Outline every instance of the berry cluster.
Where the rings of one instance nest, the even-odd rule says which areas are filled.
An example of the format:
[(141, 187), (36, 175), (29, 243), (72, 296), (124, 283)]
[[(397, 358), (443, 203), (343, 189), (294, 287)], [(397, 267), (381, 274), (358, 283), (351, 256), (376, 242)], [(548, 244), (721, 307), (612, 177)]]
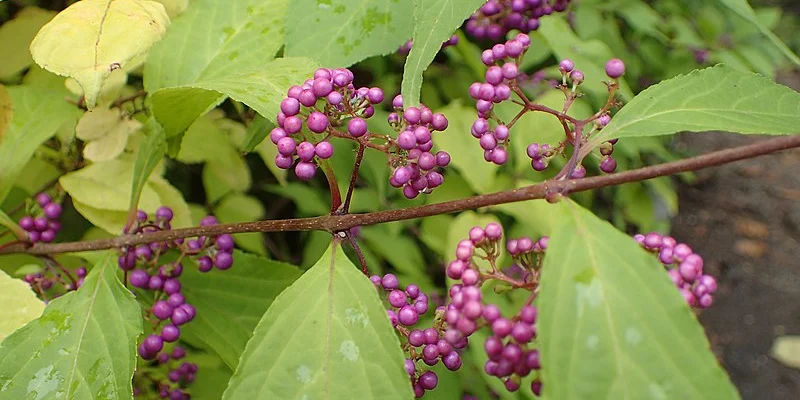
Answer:
[[(483, 82), (475, 82), (469, 88), (469, 95), (476, 100), (478, 115), (471, 128), (472, 135), (479, 140), (486, 161), (501, 165), (505, 164), (508, 160), (509, 131), (520, 117), (526, 112), (535, 111), (547, 112), (559, 118), (565, 130), (565, 140), (556, 146), (545, 143), (530, 143), (527, 148), (527, 154), (531, 160), (531, 167), (536, 171), (546, 170), (553, 158), (564, 155), (568, 145), (582, 144), (592, 133), (602, 130), (610, 121), (609, 108), (614, 105), (614, 94), (618, 88), (616, 80), (625, 73), (625, 65), (620, 59), (609, 60), (605, 67), (608, 77), (615, 80), (607, 83), (609, 90), (609, 100), (603, 109), (587, 120), (581, 121), (564, 115), (579, 94), (575, 91), (585, 80), (583, 72), (575, 68), (574, 62), (568, 59), (562, 60), (558, 68), (561, 74), (561, 83), (555, 86), (565, 94), (565, 104), (562, 112), (531, 103), (523, 91), (522, 86), (529, 84), (530, 79), (519, 70), (519, 62), (530, 44), (530, 37), (521, 33), (514, 38), (484, 51), (481, 56), (483, 62), (488, 68)], [(523, 105), (522, 109), (512, 121), (506, 124), (493, 112), (495, 104), (511, 99), (513, 93), (518, 99), (513, 102)], [(602, 144), (599, 149), (601, 157), (600, 170), (607, 173), (615, 172), (617, 164), (611, 156), (616, 139)], [(568, 172), (570, 178), (583, 178), (586, 174), (586, 170), (578, 161)]]
[(394, 111), (388, 115), (388, 122), (398, 133), (395, 143), (400, 150), (389, 157), (389, 163), (393, 170), (389, 183), (394, 187), (401, 188), (405, 197), (412, 200), (420, 193), (429, 193), (444, 182), (444, 176), (434, 169), (443, 168), (450, 164), (450, 154), (444, 151), (433, 153), (432, 133), (436, 131), (444, 131), (448, 126), (448, 119), (442, 114), (433, 112), (425, 106), (403, 108), (403, 101), (402, 96), (398, 95), (392, 101)]
[(278, 126), (270, 132), (271, 141), (277, 146), (279, 154), (275, 158), (276, 166), (287, 170), (294, 165), (295, 174), (302, 180), (313, 179), (318, 163), (333, 156), (333, 148), (329, 141), (332, 136), (357, 142), (362, 146), (378, 150), (387, 154), (389, 165), (395, 170), (389, 182), (395, 187), (402, 188), (405, 197), (414, 198), (420, 193), (428, 193), (443, 182), (443, 176), (432, 169), (448, 165), (451, 157), (446, 152), (430, 153), (433, 147), (432, 132), (447, 129), (448, 123), (447, 118), (423, 106), (403, 109), (402, 97), (396, 96), (392, 102), (394, 109), (388, 119), (389, 123), (398, 134), (397, 138), (371, 133), (366, 120), (374, 115), (375, 106), (383, 102), (384, 94), (380, 88), (354, 87), (352, 71), (346, 69), (333, 69), (319, 68), (313, 77), (300, 86), (292, 86), (281, 103), (281, 111), (277, 117)]
[[(42, 272), (30, 273), (25, 275), (24, 280), (38, 294), (47, 302), (69, 291), (75, 290), (81, 287), (88, 272), (86, 268), (82, 266), (74, 270), (76, 277), (73, 277), (70, 272), (59, 265), (57, 267), (48, 265)], [(55, 293), (50, 293), (52, 289)]]
[(569, 4), (569, 0), (490, 0), (470, 17), (466, 24), (465, 29), (469, 34), (478, 39), (487, 39), (494, 42), (501, 40), (513, 29), (526, 33), (537, 30), (540, 25), (539, 18), (557, 12), (562, 12), (566, 10)]
[(134, 396), (145, 396), (148, 391), (141, 386), (150, 387), (154, 387), (159, 398), (168, 398), (172, 400), (189, 400), (190, 394), (181, 389), (194, 382), (198, 368), (197, 364), (186, 362), (180, 362), (186, 355), (185, 349), (179, 346), (175, 346), (170, 353), (164, 352), (160, 353), (157, 358), (157, 363), (168, 371), (167, 378), (170, 383), (157, 379), (150, 375), (145, 373), (139, 368), (134, 375), (134, 382), (144, 384), (139, 386), (135, 385), (133, 391)]
[[(456, 259), (447, 266), (446, 272), (449, 278), (461, 281), (450, 288), (450, 303), (447, 307), (445, 319), (449, 327), (444, 336), (450, 341), (466, 337), (485, 326), (492, 332), (483, 345), (489, 359), (484, 366), (485, 373), (502, 379), (507, 390), (514, 392), (519, 389), (521, 379), (540, 369), (539, 352), (535, 347), (537, 308), (530, 304), (533, 297), (511, 318), (504, 318), (496, 305), (483, 302), (480, 286), (486, 281), (493, 280), (504, 282), (514, 288), (521, 288), (532, 291), (538, 284), (538, 275), (548, 241), (546, 237), (536, 241), (526, 237), (508, 240), (505, 248), (514, 261), (513, 267), (502, 271), (495, 265), (501, 254), (502, 229), (499, 224), (491, 223), (484, 228), (474, 226), (469, 232), (469, 238), (460, 242), (456, 250)], [(478, 260), (487, 260), (492, 268), (489, 272), (481, 272), (477, 264)], [(531, 389), (537, 396), (541, 391), (541, 381), (538, 377), (532, 381)]]
[(670, 277), (688, 304), (693, 307), (708, 308), (713, 304), (713, 295), (717, 289), (717, 281), (713, 276), (705, 274), (703, 270), (704, 263), (702, 257), (694, 252), (689, 246), (683, 243), (678, 243), (674, 238), (652, 232), (645, 235), (638, 234), (633, 237), (642, 247), (651, 252), (658, 254), (658, 259), (668, 271)]
[[(502, 44), (497, 44), (490, 49), (483, 51), (481, 56), (483, 63), (489, 67), (485, 74), (485, 82), (474, 82), (469, 88), (469, 95), (476, 100), (476, 106), (479, 117), (473, 124), (471, 130), (472, 135), (479, 140), (486, 161), (501, 165), (505, 164), (508, 160), (508, 155), (506, 147), (509, 141), (509, 128), (492, 114), (494, 104), (509, 100), (512, 93), (512, 86), (516, 86), (516, 80), (520, 72), (518, 65), (519, 61), (530, 46), (530, 37), (522, 33)], [(494, 128), (490, 123), (493, 119), (495, 123)]]
[(404, 340), (403, 348), (407, 356), (404, 366), (406, 371), (410, 376), (412, 387), (417, 398), (422, 397), (426, 390), (433, 390), (438, 384), (438, 375), (433, 371), (424, 367), (417, 367), (420, 361), (431, 368), (440, 362), (449, 370), (454, 371), (458, 370), (462, 364), (461, 356), (457, 351), (466, 347), (468, 343), (466, 337), (452, 342), (445, 338), (443, 333), (445, 329), (442, 317), (446, 309), (442, 306), (436, 309), (433, 325), (425, 329), (416, 328), (408, 330), (418, 323), (420, 316), (426, 313), (429, 307), (429, 297), (415, 285), (408, 285), (404, 290), (400, 289), (398, 280), (394, 274), (387, 274), (382, 277), (374, 274), (370, 279), (381, 294), (385, 295), (390, 307), (387, 312), (390, 321)]
[(27, 232), (28, 236), (28, 240), (32, 243), (42, 242), (47, 243), (54, 241), (57, 234), (61, 228), (59, 220), (62, 213), (62, 206), (57, 202), (53, 201), (52, 197), (46, 193), (40, 193), (35, 197), (39, 216), (27, 215), (23, 216), (19, 221), (19, 226)]
[[(196, 315), (196, 308), (186, 302), (186, 298), (181, 292), (182, 286), (179, 278), (183, 271), (183, 261), (189, 258), (195, 258), (200, 272), (208, 272), (214, 267), (223, 271), (232, 266), (234, 242), (231, 235), (223, 234), (215, 237), (200, 237), (192, 239), (179, 239), (169, 242), (156, 242), (122, 249), (118, 261), (120, 268), (124, 270), (129, 283), (134, 287), (154, 293), (154, 304), (145, 314), (145, 318), (152, 322), (153, 333), (145, 337), (138, 347), (138, 354), (145, 360), (156, 360), (154, 367), (170, 368), (170, 356), (166, 348), (167, 344), (177, 342), (181, 335), (181, 326), (193, 320)], [(140, 381), (140, 391), (153, 390), (163, 397), (173, 399), (188, 399), (189, 395), (185, 388), (193, 381), (197, 366), (184, 363), (177, 369), (173, 368), (167, 374), (168, 382), (156, 381), (144, 382)], [(173, 218), (173, 211), (167, 207), (159, 207), (151, 220), (145, 211), (137, 211), (136, 223), (129, 229), (134, 233), (140, 233), (171, 229), (170, 223)], [(219, 223), (214, 216), (206, 216), (201, 222), (200, 226), (209, 226)], [(179, 253), (174, 261), (162, 263), (158, 260), (170, 252)], [(175, 347), (172, 352), (173, 360), (183, 358), (184, 351)]]
[[(446, 47), (453, 46), (457, 45), (459, 41), (458, 35), (454, 34), (447, 40), (442, 43), (441, 48), (442, 50)], [(413, 45), (413, 41), (411, 38), (398, 49), (398, 52), (405, 55), (409, 54)]]

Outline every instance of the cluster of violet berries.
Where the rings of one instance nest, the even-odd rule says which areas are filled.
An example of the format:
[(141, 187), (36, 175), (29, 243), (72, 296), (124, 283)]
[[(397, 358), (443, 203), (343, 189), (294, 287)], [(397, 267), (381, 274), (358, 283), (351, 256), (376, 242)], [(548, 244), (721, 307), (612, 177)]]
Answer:
[[(411, 38), (398, 49), (398, 52), (405, 55), (409, 54), (413, 45), (413, 41)], [(458, 35), (454, 34), (449, 39), (442, 43), (441, 49), (448, 47), (457, 45), (459, 41)]]
[(26, 274), (23, 279), (46, 302), (58, 297), (69, 291), (76, 290), (81, 287), (88, 272), (86, 268), (82, 266), (75, 269), (75, 277), (66, 269), (60, 269), (49, 266), (40, 272)]
[(638, 234), (633, 237), (644, 249), (657, 254), (660, 261), (668, 271), (670, 277), (688, 304), (693, 307), (707, 308), (713, 304), (713, 295), (718, 287), (716, 279), (710, 275), (704, 274), (704, 262), (701, 256), (697, 254), (686, 244), (677, 242), (673, 237), (652, 232), (647, 234)]
[[(488, 67), (483, 82), (475, 82), (469, 88), (469, 95), (476, 100), (476, 107), (478, 115), (471, 128), (471, 134), (478, 139), (486, 161), (501, 165), (507, 163), (510, 124), (506, 124), (493, 112), (494, 105), (510, 99), (512, 94), (517, 96), (522, 104), (529, 104), (529, 100), (522, 94), (519, 79), (523, 75), (519, 69), (518, 62), (530, 44), (530, 37), (521, 33), (514, 38), (483, 51), (481, 57), (484, 64)], [(612, 119), (606, 110), (593, 119), (593, 124), (588, 132), (582, 132), (582, 137), (576, 138), (575, 132), (570, 132), (565, 141), (556, 146), (545, 143), (530, 143), (525, 151), (531, 160), (531, 167), (536, 171), (544, 171), (549, 165), (552, 159), (563, 154), (568, 143), (574, 144), (576, 140), (583, 140), (594, 132), (602, 130)], [(558, 65), (563, 79), (557, 87), (564, 92), (566, 109), (577, 97), (576, 89), (585, 79), (583, 72), (575, 68), (574, 62), (565, 58)], [(600, 144), (600, 170), (607, 173), (615, 172), (617, 165), (616, 161), (611, 156), (616, 139)], [(613, 59), (606, 62), (605, 69), (607, 76), (615, 80), (625, 73), (625, 64), (620, 59)], [(571, 178), (583, 178), (586, 174), (586, 169), (578, 163), (570, 174)], [(617, 82), (612, 82), (608, 84), (610, 94), (609, 105), (613, 103), (613, 94), (617, 87)], [(525, 107), (518, 116), (532, 110)]]
[[(170, 368), (170, 360), (181, 359), (183, 350), (172, 350), (172, 358), (167, 348), (169, 344), (177, 342), (181, 335), (181, 326), (193, 320), (196, 315), (196, 308), (187, 302), (185, 296), (181, 293), (182, 287), (180, 279), (186, 260), (192, 258), (196, 260), (197, 267), (200, 272), (208, 272), (215, 267), (221, 270), (229, 269), (233, 264), (233, 255), (234, 241), (229, 233), (216, 236), (202, 236), (197, 238), (179, 239), (168, 242), (156, 242), (123, 248), (118, 260), (119, 267), (126, 272), (127, 281), (134, 287), (154, 293), (155, 299), (153, 306), (145, 313), (145, 318), (152, 322), (153, 333), (145, 337), (138, 347), (138, 354), (145, 360), (155, 360), (155, 367)], [(189, 394), (186, 389), (193, 380), (198, 366), (191, 364), (167, 371), (168, 381), (139, 381), (139, 391), (155, 390), (162, 398), (179, 399), (189, 399)], [(144, 211), (138, 211), (135, 223), (128, 231), (134, 233), (143, 233), (171, 229), (170, 223), (174, 215), (170, 207), (159, 207), (152, 218)], [(159, 258), (171, 252), (178, 253), (177, 260), (161, 264)], [(201, 221), (200, 226), (210, 226), (219, 223), (214, 216), (206, 216)]]
[(348, 69), (334, 69), (320, 68), (315, 71), (313, 78), (305, 81), (302, 85), (291, 86), (280, 105), (281, 112), (277, 115), (278, 126), (270, 132), (270, 139), (277, 147), (279, 153), (274, 160), (278, 167), (284, 169), (294, 168), (296, 176), (303, 180), (310, 180), (315, 176), (317, 165), (314, 161), (327, 159), (333, 156), (333, 147), (328, 140), (331, 135), (338, 133), (333, 131), (346, 122), (347, 135), (355, 140), (366, 135), (368, 130), (366, 120), (374, 115), (374, 105), (381, 103), (384, 99), (384, 92), (378, 87), (371, 88), (363, 87), (356, 89), (353, 84), (354, 74)]
[(523, 32), (502, 44), (497, 44), (490, 49), (484, 50), (481, 56), (483, 62), (488, 68), (485, 74), (485, 82), (474, 82), (469, 88), (469, 95), (476, 100), (476, 108), (479, 116), (471, 127), (471, 133), (480, 143), (486, 161), (501, 165), (505, 164), (508, 160), (508, 153), (506, 148), (509, 141), (509, 128), (493, 115), (493, 105), (511, 99), (512, 89), (520, 72), (518, 62), (530, 46), (530, 38)]
[(46, 193), (39, 193), (35, 198), (38, 208), (39, 216), (29, 215), (23, 216), (18, 222), (20, 227), (28, 233), (28, 240), (32, 243), (42, 242), (47, 243), (54, 241), (57, 234), (61, 228), (59, 220), (62, 213), (62, 206), (57, 202), (53, 201), (52, 197)]
[(425, 106), (403, 108), (402, 96), (397, 95), (392, 102), (394, 110), (388, 117), (388, 122), (398, 134), (397, 139), (369, 132), (366, 120), (374, 115), (375, 106), (383, 102), (384, 94), (380, 88), (354, 87), (353, 74), (349, 69), (333, 69), (319, 68), (313, 77), (300, 86), (292, 86), (280, 105), (281, 111), (277, 117), (278, 126), (270, 132), (271, 141), (276, 145), (279, 153), (275, 159), (276, 166), (285, 169), (293, 168), (297, 177), (304, 180), (314, 178), (318, 161), (330, 158), (333, 154), (333, 148), (329, 141), (331, 136), (356, 141), (361, 145), (381, 151), (387, 154), (389, 164), (393, 171), (390, 182), (394, 187), (401, 188), (404, 195), (411, 200), (421, 193), (428, 193), (443, 183), (443, 176), (434, 169), (448, 166), (451, 156), (445, 152), (430, 153), (433, 147), (432, 132), (446, 130), (449, 120), (442, 114), (433, 112)]
[(469, 18), (465, 26), (466, 32), (478, 39), (487, 39), (494, 42), (501, 40), (513, 29), (526, 33), (537, 30), (540, 25), (539, 18), (557, 12), (562, 12), (566, 10), (570, 0), (489, 0)]
[(445, 338), (444, 333), (446, 328), (442, 318), (446, 307), (438, 307), (435, 312), (433, 326), (425, 328), (415, 328), (421, 316), (429, 310), (429, 297), (415, 285), (411, 284), (404, 289), (400, 288), (397, 277), (391, 273), (383, 276), (374, 275), (369, 278), (381, 294), (385, 296), (389, 305), (387, 312), (388, 317), (393, 326), (398, 330), (403, 340), (403, 348), (406, 354), (404, 367), (410, 378), (415, 397), (420, 398), (427, 391), (435, 389), (438, 384), (438, 375), (429, 368), (441, 362), (448, 370), (453, 371), (460, 369), (462, 362), (461, 356), (458, 351), (466, 347), (468, 343), (467, 337), (462, 337), (455, 341), (451, 341)]
[(158, 380), (148, 374), (146, 370), (139, 367), (134, 375), (134, 384), (133, 393), (135, 397), (145, 396), (147, 392), (144, 388), (151, 387), (155, 389), (158, 397), (173, 400), (186, 400), (190, 399), (190, 394), (182, 389), (194, 382), (198, 368), (197, 364), (181, 361), (186, 355), (186, 350), (182, 347), (176, 346), (169, 352), (163, 352), (158, 354), (157, 361), (157, 365), (167, 370), (167, 378), (169, 382)]
[[(483, 302), (480, 287), (485, 281), (496, 280), (507, 283), (514, 289), (521, 288), (532, 291), (538, 284), (539, 271), (549, 239), (545, 237), (535, 241), (527, 237), (507, 240), (505, 251), (513, 258), (513, 265), (501, 271), (496, 264), (501, 255), (502, 228), (499, 224), (490, 223), (485, 228), (473, 227), (469, 232), (469, 238), (459, 242), (456, 251), (456, 259), (447, 266), (446, 273), (449, 278), (461, 281), (450, 288), (450, 300), (445, 315), (445, 322), (449, 325), (444, 337), (448, 340), (459, 340), (484, 327), (491, 329), (491, 334), (484, 343), (484, 349), (489, 359), (484, 366), (485, 372), (502, 380), (507, 390), (514, 392), (519, 389), (521, 379), (541, 368), (539, 352), (535, 342), (537, 335), (536, 325), (537, 309), (528, 302), (516, 314), (509, 318), (504, 317), (496, 305)], [(531, 385), (532, 392), (537, 395), (541, 394), (542, 386), (538, 373)], [(484, 273), (480, 271), (476, 262), (480, 259), (488, 261), (492, 271)]]
[(403, 195), (409, 199), (415, 198), (421, 193), (429, 193), (444, 182), (444, 176), (435, 169), (448, 166), (451, 159), (450, 154), (444, 151), (432, 152), (433, 145), (432, 134), (437, 131), (443, 131), (447, 128), (449, 123), (446, 117), (440, 113), (434, 113), (428, 108), (424, 106), (403, 108), (403, 99), (401, 95), (397, 95), (392, 101), (394, 111), (390, 113), (387, 119), (389, 124), (398, 134), (394, 142), (398, 149), (396, 153), (389, 155), (389, 165), (393, 169), (389, 182), (393, 187), (402, 188)]

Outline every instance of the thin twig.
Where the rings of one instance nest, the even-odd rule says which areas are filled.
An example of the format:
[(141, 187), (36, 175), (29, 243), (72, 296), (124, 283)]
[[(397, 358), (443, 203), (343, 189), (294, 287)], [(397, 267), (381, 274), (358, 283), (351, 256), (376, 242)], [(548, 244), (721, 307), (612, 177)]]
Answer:
[(147, 243), (168, 241), (189, 237), (254, 232), (299, 231), (322, 230), (333, 233), (354, 227), (419, 218), (502, 204), (542, 198), (549, 192), (571, 193), (644, 180), (712, 167), (800, 146), (800, 135), (791, 135), (762, 141), (752, 144), (721, 150), (690, 158), (617, 173), (578, 179), (545, 182), (516, 189), (421, 206), (362, 214), (330, 215), (309, 218), (269, 220), (178, 229), (119, 236), (112, 238), (62, 243), (38, 243), (31, 246), (25, 243), (9, 243), (0, 248), (0, 254), (18, 253), (39, 254), (50, 254), (108, 249)]
[(350, 203), (352, 196), (356, 183), (364, 153), (365, 149), (364, 145), (359, 142), (357, 153), (348, 189), (341, 212), (345, 214), (349, 212)]

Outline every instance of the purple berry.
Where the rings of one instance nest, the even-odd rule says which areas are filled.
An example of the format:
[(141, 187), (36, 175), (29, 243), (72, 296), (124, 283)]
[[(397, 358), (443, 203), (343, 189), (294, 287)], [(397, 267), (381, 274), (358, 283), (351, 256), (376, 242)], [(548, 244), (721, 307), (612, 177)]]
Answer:
[(409, 305), (406, 305), (401, 308), (398, 313), (399, 323), (405, 326), (411, 326), (416, 324), (419, 318), (419, 315), (413, 307)]
[(35, 198), (37, 203), (40, 207), (44, 207), (52, 202), (52, 198), (46, 193), (38, 193)]
[(307, 119), (307, 125), (309, 129), (313, 132), (317, 133), (321, 133), (325, 131), (329, 125), (329, 121), (326, 115), (317, 111), (313, 111), (315, 112), (310, 113)]
[(56, 203), (49, 203), (43, 207), (43, 211), (46, 217), (47, 218), (53, 220), (57, 219), (61, 216), (62, 208), (60, 204)]
[(281, 111), (287, 116), (293, 116), (298, 114), (300, 110), (300, 104), (298, 100), (290, 97), (291, 98), (286, 98), (281, 102), (280, 107)]
[(625, 66), (623, 61), (617, 58), (615, 58), (608, 61), (605, 66), (605, 71), (608, 76), (613, 79), (616, 79), (624, 75), (625, 71)]
[(574, 67), (574, 63), (572, 60), (568, 59), (563, 59), (559, 64), (559, 70), (563, 72), (564, 73), (569, 73), (573, 71)]
[(356, 137), (360, 137), (367, 133), (367, 122), (360, 118), (356, 117), (351, 119), (348, 123), (347, 129), (351, 136)]
[(161, 334), (161, 338), (166, 342), (174, 342), (179, 339), (180, 335), (180, 329), (174, 325), (170, 324), (166, 325), (162, 328)]
[[(214, 259), (214, 264), (218, 269), (223, 270), (229, 269), (233, 263), (233, 258), (231, 253), (219, 251), (216, 255)], [(304, 163), (299, 163), (302, 164)]]

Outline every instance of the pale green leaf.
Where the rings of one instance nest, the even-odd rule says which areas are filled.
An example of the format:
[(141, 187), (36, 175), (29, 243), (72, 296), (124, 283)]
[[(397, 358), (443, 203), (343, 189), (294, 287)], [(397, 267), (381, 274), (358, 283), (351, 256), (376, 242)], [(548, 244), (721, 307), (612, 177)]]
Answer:
[(153, 110), (156, 117), (164, 127), (168, 138), (176, 135), (188, 128), (194, 120), (223, 100), (225, 96), (213, 88), (209, 90), (195, 86), (196, 82), (213, 82), (217, 79), (227, 79), (229, 75), (244, 71), (263, 71), (265, 63), (273, 59), (284, 40), (284, 21), (288, 0), (241, 0), (233, 2), (222, 2), (215, 0), (196, 0), (174, 23), (163, 40), (153, 47), (149, 54), (144, 70), (144, 87), (153, 98)]
[(278, 296), (260, 321), (247, 345), (223, 399), (291, 399), (295, 398), (326, 399), (371, 398), (378, 399), (409, 399), (413, 397), (408, 376), (403, 369), (403, 352), (374, 286), (347, 258), (339, 245), (335, 242), (315, 265)]
[(62, 92), (50, 90), (46, 88), (22, 85), (6, 88), (13, 102), (13, 108), (14, 112), (10, 127), (0, 143), (0, 202), (4, 200), (14, 181), (40, 144), (52, 136), (66, 122), (78, 115), (78, 111), (75, 107), (64, 100)]
[(22, 71), (33, 63), (29, 48), (30, 44), (34, 37), (41, 27), (49, 21), (56, 13), (52, 11), (45, 10), (35, 7), (25, 7), (11, 20), (6, 22), (0, 26), (0, 52), (3, 56), (3, 61), (0, 65), (0, 77), (7, 78)]
[(81, 288), (75, 292), (68, 293), (50, 302), (42, 316), (17, 330), (0, 343), (0, 385), (3, 399), (132, 399), (132, 377), (136, 361), (136, 338), (142, 331), (141, 311), (132, 294), (122, 285), (117, 277), (116, 256), (110, 251), (90, 272)]
[(540, 315), (537, 323), (542, 361), (546, 398), (563, 400), (595, 398), (620, 399), (739, 399), (738, 393), (711, 351), (703, 329), (655, 256), (646, 252), (630, 237), (573, 203), (561, 216), (559, 224), (550, 240), (544, 262), (538, 303)]
[(403, 74), (402, 91), (405, 107), (417, 106), (419, 102), (419, 96), (422, 85), (423, 74), (441, 48), (442, 43), (449, 39), (455, 30), (459, 28), (465, 20), (483, 4), (486, 0), (414, 0), (414, 21), (413, 44), (411, 51), (406, 61)]
[(154, 118), (150, 117), (145, 124), (148, 135), (139, 147), (133, 171), (130, 200), (128, 208), (131, 210), (138, 207), (140, 196), (145, 184), (153, 171), (165, 155), (167, 149), (165, 136), (163, 130)]
[(12, 278), (0, 269), (0, 301), (4, 305), (0, 312), (0, 343), (6, 337), (24, 325), (40, 316), (45, 306), (43, 302), (36, 297), (35, 293), (31, 290), (30, 285), (19, 279)]
[[(263, 205), (257, 198), (240, 193), (230, 193), (221, 200), (218, 206), (214, 208), (214, 215), (223, 223), (233, 223), (257, 221), (264, 217), (265, 210)], [(237, 246), (250, 252), (264, 256), (266, 255), (266, 250), (264, 242), (263, 234), (259, 232), (254, 232), (235, 235), (236, 242)]]
[(85, 113), (78, 122), (75, 129), (77, 138), (87, 142), (83, 152), (85, 158), (94, 162), (105, 161), (113, 159), (120, 155), (124, 150), (128, 142), (128, 137), (141, 129), (142, 123), (137, 120), (122, 115), (120, 109), (106, 109), (96, 108)]
[(247, 128), (247, 133), (245, 138), (241, 147), (241, 151), (247, 153), (254, 151), (263, 140), (269, 135), (270, 130), (275, 126), (266, 119), (260, 115), (257, 115), (250, 123)]
[(5, 136), (6, 132), (10, 125), (13, 117), (13, 103), (11, 98), (4, 85), (0, 84), (0, 143), (1, 145)]
[(785, 336), (780, 336), (775, 339), (770, 350), (771, 357), (783, 364), (791, 368), (800, 369), (800, 336), (794, 335), (783, 335)]
[[(103, 210), (128, 211), (131, 196), (133, 169), (134, 162), (127, 159), (116, 159), (92, 164), (88, 166), (61, 176), (59, 183), (73, 199), (86, 205)], [(154, 210), (160, 206), (158, 196), (153, 190), (146, 187), (142, 192), (140, 208), (147, 210)]]
[[(194, 226), (189, 208), (180, 191), (174, 187), (166, 180), (160, 176), (151, 176), (149, 180), (146, 184), (146, 187), (153, 190), (157, 194), (160, 205), (166, 206), (172, 209), (174, 215), (170, 225), (174, 228), (184, 228)], [(145, 209), (151, 213), (156, 209)]]
[(214, 112), (210, 112), (197, 119), (187, 130), (182, 140), (180, 150), (177, 155), (176, 159), (184, 163), (199, 163), (213, 160), (219, 157), (220, 149), (227, 149), (232, 147), (229, 140), (215, 121), (217, 117)]
[(258, 322), (278, 295), (301, 275), (301, 271), (294, 266), (241, 252), (237, 250), (234, 254), (235, 263), (231, 269), (223, 271), (215, 270), (209, 273), (201, 273), (193, 266), (187, 264), (181, 279), (183, 286), (182, 292), (186, 297), (188, 302), (197, 308), (197, 317), (190, 323), (182, 327), (182, 339), (193, 345), (216, 353), (232, 369), (236, 368), (240, 357)]
[(719, 0), (722, 4), (756, 26), (760, 32), (768, 38), (773, 44), (777, 48), (783, 53), (785, 57), (795, 64), (796, 66), (800, 66), (800, 58), (777, 36), (765, 26), (759, 22), (757, 17), (747, 0)]
[(662, 135), (685, 131), (703, 131), (718, 130), (750, 134), (779, 134), (800, 133), (800, 93), (762, 76), (748, 72), (737, 71), (722, 64), (663, 81), (644, 90), (613, 116), (611, 123), (589, 142), (588, 149), (604, 141), (615, 138)]
[[(577, 37), (565, 20), (554, 15), (548, 18), (541, 18), (541, 25), (537, 31), (541, 34), (558, 59), (570, 59), (575, 63), (575, 68), (583, 72), (585, 77), (584, 83), (580, 85), (580, 89), (589, 92), (594, 98), (596, 103), (604, 104), (608, 96), (608, 89), (604, 82), (610, 80), (605, 73), (604, 66), (609, 59), (622, 57), (622, 55), (613, 54), (609, 48), (604, 42), (597, 40), (582, 40)], [(620, 79), (620, 86), (619, 95), (624, 99), (631, 99), (634, 95), (624, 80)]]
[(95, 226), (110, 234), (117, 235), (121, 233), (126, 225), (128, 218), (128, 211), (100, 209), (80, 202), (80, 201), (73, 199), (72, 203), (76, 211), (80, 214)]
[(177, 16), (184, 12), (188, 8), (190, 1), (188, 0), (153, 0), (163, 5), (169, 17), (172, 19)]
[(170, 22), (163, 6), (159, 3), (146, 0), (85, 0), (73, 4), (57, 15), (41, 29), (32, 42), (30, 47), (33, 60), (42, 67), (56, 74), (74, 78), (84, 90), (87, 107), (93, 108), (103, 83), (114, 70), (124, 67), (131, 61), (144, 53), (163, 36)]
[(243, 192), (248, 190), (251, 185), (251, 172), (244, 160), (229, 143), (228, 147), (218, 148), (217, 158), (206, 163), (202, 172), (202, 181), (207, 193), (208, 201), (214, 203), (230, 192)]
[(439, 111), (449, 119), (448, 128), (443, 132), (436, 133), (434, 140), (437, 149), (447, 151), (451, 156), (451, 166), (458, 170), (473, 190), (479, 193), (485, 193), (493, 189), (497, 166), (483, 160), (483, 151), (478, 142), (470, 133), (471, 125), (477, 117), (476, 111), (472, 108), (461, 105), (460, 102), (454, 102)]
[(368, 57), (393, 53), (412, 36), (412, 0), (294, 0), (289, 3), (289, 11), (287, 15), (286, 52), (288, 56), (311, 57), (325, 67), (333, 68), (349, 66)]

